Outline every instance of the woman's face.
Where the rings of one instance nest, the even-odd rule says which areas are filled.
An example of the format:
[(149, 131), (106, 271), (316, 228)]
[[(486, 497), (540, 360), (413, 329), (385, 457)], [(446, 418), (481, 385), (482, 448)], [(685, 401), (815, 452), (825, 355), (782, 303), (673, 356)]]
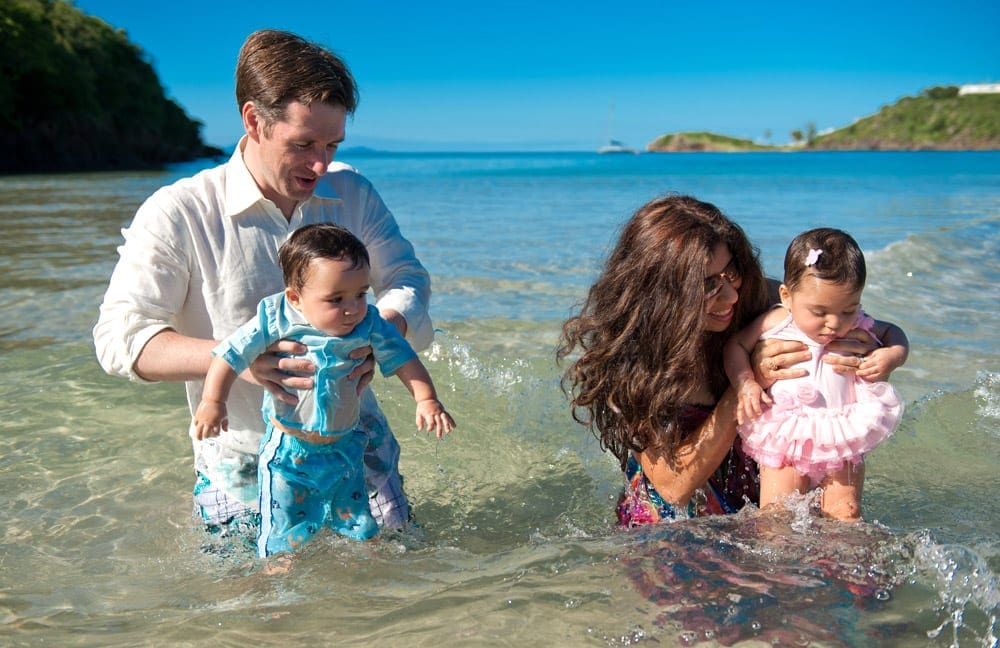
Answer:
[(705, 330), (709, 332), (723, 332), (727, 330), (735, 314), (734, 307), (739, 297), (738, 291), (743, 281), (735, 264), (731, 252), (725, 243), (719, 242), (713, 250), (706, 272), (705, 283), (706, 298), (705, 303)]

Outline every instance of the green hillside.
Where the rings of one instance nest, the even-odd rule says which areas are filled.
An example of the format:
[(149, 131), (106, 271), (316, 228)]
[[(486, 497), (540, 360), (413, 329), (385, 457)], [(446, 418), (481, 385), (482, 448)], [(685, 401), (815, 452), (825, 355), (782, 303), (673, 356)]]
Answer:
[(930, 87), (915, 97), (905, 97), (850, 125), (822, 135), (816, 135), (813, 128), (795, 132), (796, 144), (785, 146), (760, 145), (752, 141), (706, 132), (681, 132), (661, 136), (647, 145), (647, 151), (654, 152), (706, 151), (734, 152), (751, 151), (854, 150), (1000, 150), (1000, 94), (978, 94), (960, 95), (958, 86)]
[(894, 104), (884, 107), (877, 113), (831, 133), (817, 137), (810, 148), (818, 149), (915, 150), (927, 149), (942, 150), (977, 150), (1000, 149), (1000, 94), (982, 94), (960, 95), (958, 86), (944, 86), (926, 89), (917, 97), (904, 97)]
[(166, 97), (153, 68), (139, 48), (130, 42), (124, 32), (85, 14), (63, 0), (0, 0), (0, 173), (6, 173), (145, 168), (222, 153), (217, 149), (206, 147), (200, 135), (201, 123), (189, 117), (177, 103)]
[(680, 132), (661, 136), (646, 146), (649, 152), (687, 152), (710, 151), (726, 152), (771, 150), (775, 147), (759, 145), (750, 140), (731, 137), (703, 131), (697, 132)]

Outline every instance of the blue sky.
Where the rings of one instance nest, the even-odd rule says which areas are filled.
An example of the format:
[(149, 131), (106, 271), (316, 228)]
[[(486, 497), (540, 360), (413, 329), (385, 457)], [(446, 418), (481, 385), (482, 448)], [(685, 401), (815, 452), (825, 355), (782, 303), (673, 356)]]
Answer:
[(1000, 82), (1000, 3), (993, 1), (748, 2), (606, 2), (576, 1), (453, 2), (337, 1), (297, 3), (174, 0), (152, 4), (130, 0), (74, 0), (78, 8), (124, 31), (149, 56), (168, 94), (203, 124), (207, 142), (228, 147), (242, 134), (234, 96), (233, 73), (237, 51), (248, 32), (267, 27), (290, 30), (332, 48), (347, 60), (360, 86), (361, 104), (348, 126), (347, 146), (369, 146), (389, 150), (594, 150), (612, 135), (639, 149), (661, 134), (683, 130), (707, 130), (734, 136), (783, 143), (811, 121), (820, 130), (842, 126), (931, 85)]

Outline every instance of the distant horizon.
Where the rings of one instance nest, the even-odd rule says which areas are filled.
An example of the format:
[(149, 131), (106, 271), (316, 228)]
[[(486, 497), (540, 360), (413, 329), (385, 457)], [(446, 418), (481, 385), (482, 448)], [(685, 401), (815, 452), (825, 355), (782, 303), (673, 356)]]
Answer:
[[(993, 154), (1000, 153), (1000, 149), (816, 149), (774, 146), (774, 150), (702, 151), (648, 151), (644, 149), (636, 149), (635, 155), (604, 155), (596, 149), (413, 149), (382, 149), (358, 145), (344, 147), (338, 150), (336, 160), (341, 162), (344, 156), (355, 155), (362, 156), (425, 155), (429, 156), (444, 155), (563, 155), (567, 154), (580, 155), (591, 155), (610, 158), (625, 158), (641, 156), (692, 155), (737, 155), (806, 153), (811, 154), (846, 154), (869, 153), (885, 154), (912, 153), (933, 153), (956, 154), (964, 153), (985, 154)], [(212, 145), (222, 150), (225, 157), (230, 156), (234, 150), (236, 142), (229, 146)], [(218, 159), (213, 156), (207, 156), (199, 159)]]
[[(603, 142), (592, 148), (585, 148), (569, 143), (537, 142), (441, 142), (414, 140), (401, 140), (361, 136), (357, 138), (352, 137), (350, 117), (347, 126), (347, 136), (340, 148), (341, 152), (351, 152), (358, 149), (365, 149), (378, 153), (544, 153), (597, 152), (599, 147), (608, 142)], [(856, 118), (850, 123), (817, 131), (821, 135), (847, 128), (858, 121), (874, 115), (884, 106), (891, 105), (908, 96), (914, 97), (931, 87), (954, 86), (961, 86), (966, 84), (942, 83), (934, 86), (927, 86), (909, 94), (902, 95), (891, 101), (883, 103), (869, 113)], [(660, 137), (679, 132), (710, 132), (717, 135), (736, 137), (727, 133), (713, 131), (706, 129), (692, 129), (684, 131), (673, 131), (661, 133), (648, 142), (637, 145), (632, 143), (618, 141), (634, 149), (636, 153), (648, 153), (646, 146)], [(791, 137), (786, 141), (747, 140), (760, 145), (778, 148), (794, 146), (795, 142)], [(226, 146), (210, 142), (205, 143), (231, 152), (240, 139), (238, 138)]]
[(888, 104), (932, 86), (1000, 82), (1000, 3), (957, 0), (945, 5), (929, 0), (844, 1), (833, 8), (780, 0), (760, 6), (733, 0), (720, 0), (709, 7), (639, 0), (617, 11), (594, 1), (531, 3), (521, 0), (473, 5), (452, 0), (436, 0), (418, 5), (396, 0), (316, 6), (304, 11), (276, 11), (270, 3), (248, 0), (239, 3), (178, 0), (155, 10), (127, 0), (72, 0), (75, 6), (121, 31), (146, 54), (167, 94), (204, 125), (202, 136), (209, 145), (237, 141), (242, 129), (234, 96), (234, 69), (239, 48), (248, 33), (264, 27), (289, 30), (332, 48), (346, 59), (358, 83), (362, 102), (348, 124), (348, 145), (407, 150), (595, 150), (614, 138), (637, 150), (666, 133), (706, 131), (758, 142), (785, 143), (793, 130), (842, 128)]
[[(352, 137), (350, 117), (347, 126), (347, 136), (341, 148), (345, 151), (351, 149), (371, 149), (379, 152), (422, 153), (454, 153), (471, 152), (493, 153), (512, 152), (594, 152), (608, 141), (601, 142), (590, 148), (584, 148), (577, 143), (563, 142), (440, 142), (416, 140), (393, 139), (367, 136)], [(641, 144), (637, 144), (614, 138), (641, 153), (647, 153), (646, 146), (662, 136), (679, 132), (710, 132), (714, 134), (745, 139), (760, 145), (779, 147), (791, 147), (795, 141), (789, 136), (787, 141), (742, 138), (728, 133), (701, 128), (682, 131), (666, 131)], [(818, 134), (827, 134), (850, 126), (860, 120), (874, 115), (883, 107), (894, 104), (905, 97), (914, 97), (931, 87), (961, 86), (967, 84), (953, 83), (941, 83), (924, 87), (880, 104), (869, 113), (857, 117), (847, 124), (818, 130)], [(206, 140), (206, 144), (231, 151), (240, 138), (224, 146)]]

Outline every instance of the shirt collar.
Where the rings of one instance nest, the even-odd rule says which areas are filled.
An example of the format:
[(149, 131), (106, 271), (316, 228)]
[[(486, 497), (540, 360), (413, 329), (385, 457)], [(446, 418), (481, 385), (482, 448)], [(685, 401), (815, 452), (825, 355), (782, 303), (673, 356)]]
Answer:
[[(228, 162), (225, 171), (226, 179), (225, 216), (230, 217), (243, 213), (261, 201), (267, 200), (258, 187), (243, 158), (243, 152), (248, 138), (245, 134), (240, 140)], [(312, 196), (299, 207), (303, 207), (315, 200), (341, 200), (341, 196), (329, 181), (321, 180), (317, 185)]]
[(225, 199), (224, 210), (227, 217), (235, 216), (246, 211), (264, 198), (243, 159), (242, 154), (248, 136), (244, 135), (237, 145), (225, 169)]
[(283, 296), (281, 299), (281, 303), (284, 307), (285, 314), (290, 324), (293, 325), (311, 327), (304, 315)]

